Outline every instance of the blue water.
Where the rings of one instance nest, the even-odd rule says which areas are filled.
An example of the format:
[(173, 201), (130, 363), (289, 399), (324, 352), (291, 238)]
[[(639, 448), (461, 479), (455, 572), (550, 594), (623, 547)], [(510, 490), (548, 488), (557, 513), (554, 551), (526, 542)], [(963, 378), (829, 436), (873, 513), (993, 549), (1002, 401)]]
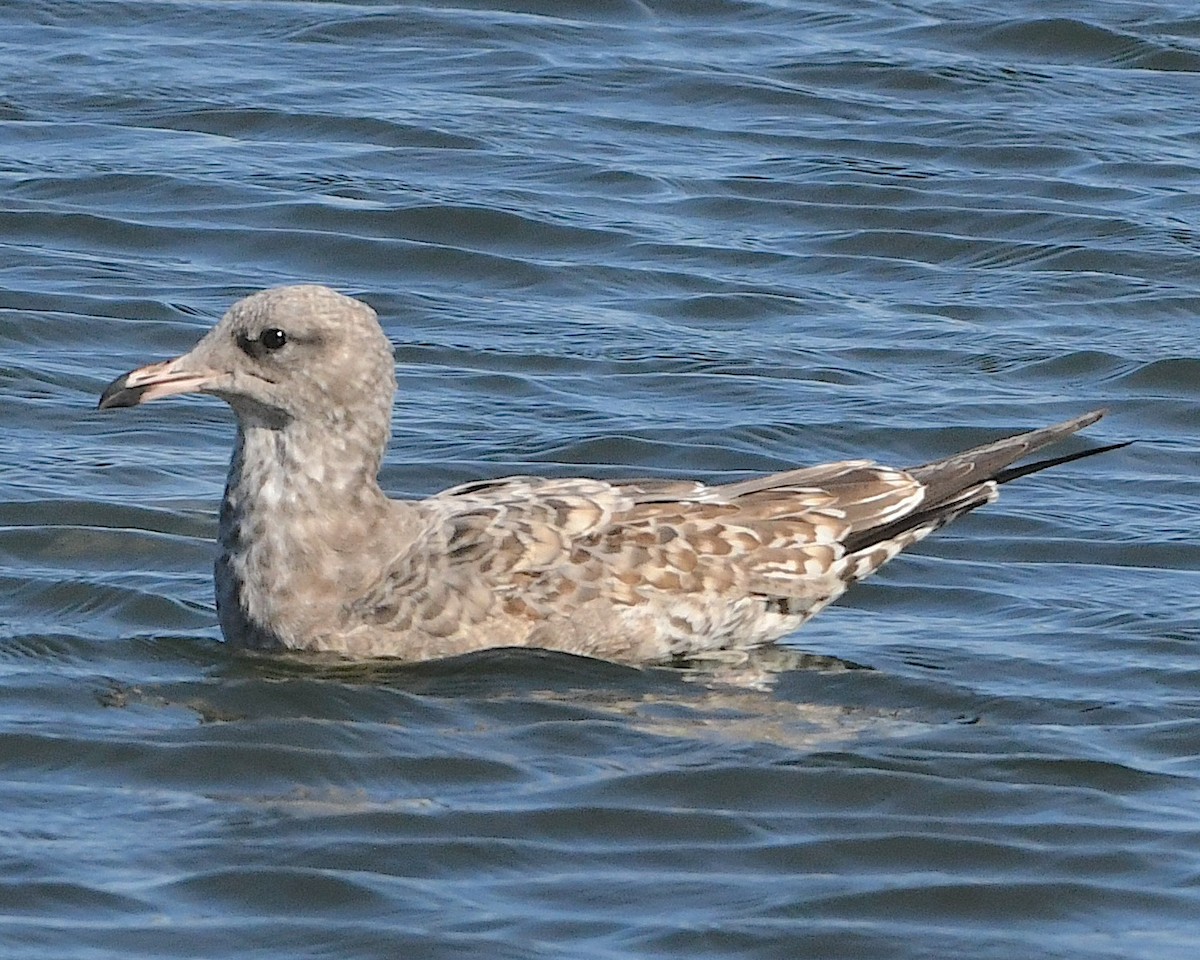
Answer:
[[(0, 5), (0, 953), (15, 960), (248, 957), (427, 958), (1188, 958), (1200, 952), (1200, 483), (1197, 479), (1200, 309), (1200, 19), (1186, 2), (958, 4), (915, 2), (490, 3), (49, 2)], [(97, 414), (96, 393), (119, 372), (184, 351), (241, 294), (299, 280), (327, 283), (375, 305), (395, 346), (401, 387), (383, 481), (398, 496), (508, 472), (723, 477), (857, 455), (907, 465), (1104, 404), (1112, 409), (1088, 440), (1137, 444), (1012, 484), (1002, 500), (927, 541), (785, 643), (798, 657), (765, 689), (727, 687), (677, 670), (642, 670), (534, 652), (494, 652), (441, 664), (324, 668), (232, 656), (219, 641), (210, 589), (211, 541), (233, 424), (222, 404), (200, 398)]]

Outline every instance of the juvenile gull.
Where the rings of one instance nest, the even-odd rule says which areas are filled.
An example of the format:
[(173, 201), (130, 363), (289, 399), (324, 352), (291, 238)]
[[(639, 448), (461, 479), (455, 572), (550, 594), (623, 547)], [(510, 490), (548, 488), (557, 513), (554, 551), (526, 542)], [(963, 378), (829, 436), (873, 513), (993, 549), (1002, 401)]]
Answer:
[(519, 477), (469, 483), (419, 501), (389, 500), (376, 481), (387, 440), (396, 383), (392, 350), (371, 307), (324, 287), (307, 285), (265, 290), (238, 302), (188, 354), (129, 372), (108, 385), (98, 406), (123, 407), (187, 391), (216, 395), (234, 408), (238, 430), (220, 517), (215, 579), (219, 621), (227, 641), (240, 647), (334, 652), (353, 657), (437, 658), (489, 647), (528, 645), (629, 662), (656, 662), (750, 649), (792, 632), (855, 583), (937, 528), (996, 497), (998, 484), (1038, 469), (1112, 448), (1104, 447), (1019, 467), (1010, 464), (1099, 420), (1101, 410), (917, 467), (896, 470), (864, 459), (829, 463), (723, 485), (667, 480), (613, 481)]

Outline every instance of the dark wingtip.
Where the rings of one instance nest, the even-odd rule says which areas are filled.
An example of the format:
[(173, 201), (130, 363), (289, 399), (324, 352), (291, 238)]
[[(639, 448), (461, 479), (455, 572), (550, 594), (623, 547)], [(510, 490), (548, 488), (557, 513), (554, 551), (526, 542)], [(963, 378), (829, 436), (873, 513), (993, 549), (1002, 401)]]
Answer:
[(1131, 445), (1135, 440), (1128, 440), (1085, 450), (1053, 458), (1045, 459), (1003, 470), (997, 473), (993, 478), (997, 483), (1002, 484), (1040, 471), (1052, 467), (1119, 449)]

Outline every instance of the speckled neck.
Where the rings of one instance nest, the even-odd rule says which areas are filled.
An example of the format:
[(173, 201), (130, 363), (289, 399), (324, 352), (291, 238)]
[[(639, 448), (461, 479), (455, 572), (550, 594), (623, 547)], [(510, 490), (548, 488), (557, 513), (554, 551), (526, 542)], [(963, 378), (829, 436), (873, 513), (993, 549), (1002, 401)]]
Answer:
[(367, 548), (395, 509), (376, 482), (381, 450), (362, 429), (318, 436), (311, 425), (294, 422), (283, 429), (240, 426), (221, 510), (216, 575), (218, 612), (225, 635), (255, 648), (311, 649), (325, 633), (339, 629), (348, 589), (378, 577), (379, 554)]

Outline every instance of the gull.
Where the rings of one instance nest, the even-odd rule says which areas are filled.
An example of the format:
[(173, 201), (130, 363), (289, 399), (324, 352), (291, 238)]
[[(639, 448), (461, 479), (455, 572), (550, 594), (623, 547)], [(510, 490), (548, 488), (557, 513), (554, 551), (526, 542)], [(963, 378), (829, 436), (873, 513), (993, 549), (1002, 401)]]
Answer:
[(856, 458), (722, 484), (666, 479), (615, 481), (518, 476), (463, 484), (421, 500), (390, 499), (376, 481), (389, 435), (396, 382), (392, 348), (370, 306), (321, 285), (299, 285), (264, 290), (237, 302), (188, 354), (124, 373), (102, 392), (99, 408), (126, 407), (181, 393), (209, 394), (225, 401), (236, 414), (237, 432), (219, 519), (215, 581), (218, 618), (224, 637), (233, 647), (257, 650), (326, 652), (353, 658), (433, 659), (494, 647), (536, 647), (631, 663), (658, 663), (746, 652), (789, 635), (853, 585), (941, 526), (997, 497), (999, 485), (1037, 470), (1122, 446), (1115, 444), (1014, 467), (1016, 461), (1101, 419), (1103, 409), (904, 470)]

